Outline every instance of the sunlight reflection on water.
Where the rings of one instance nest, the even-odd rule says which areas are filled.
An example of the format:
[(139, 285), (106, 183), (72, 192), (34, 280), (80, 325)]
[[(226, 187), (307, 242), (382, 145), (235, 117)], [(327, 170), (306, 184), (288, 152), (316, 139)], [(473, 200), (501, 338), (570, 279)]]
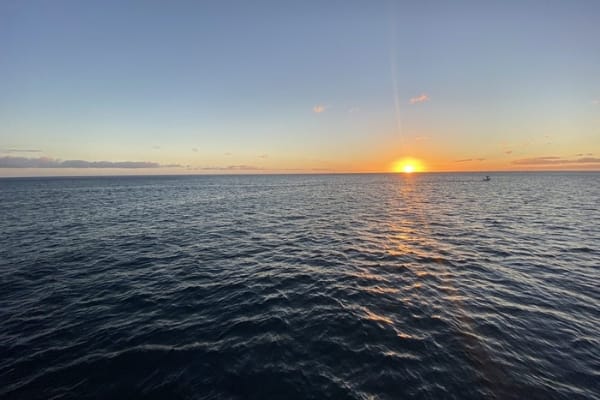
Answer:
[[(466, 174), (100, 178), (80, 179), (0, 180), (0, 221), (6, 235), (1, 236), (0, 280), (2, 360), (0, 364), (1, 395), (9, 398), (78, 397), (92, 390), (101, 397), (130, 396), (245, 398), (485, 398), (592, 398), (596, 388), (595, 361), (599, 357), (597, 293), (600, 231), (600, 216), (594, 205), (600, 194), (600, 174), (510, 174), (494, 176), (493, 184), (482, 184), (479, 176)], [(583, 194), (574, 199), (567, 191)]]

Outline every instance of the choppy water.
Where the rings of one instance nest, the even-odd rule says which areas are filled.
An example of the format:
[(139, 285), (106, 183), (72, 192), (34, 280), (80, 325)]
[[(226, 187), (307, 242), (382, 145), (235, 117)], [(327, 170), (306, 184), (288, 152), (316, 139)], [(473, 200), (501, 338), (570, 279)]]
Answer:
[(400, 398), (455, 399), (501, 398), (570, 399), (600, 398), (600, 174), (531, 174), (493, 174), (491, 183), (474, 174), (98, 178), (62, 179), (0, 179), (0, 397), (9, 399), (94, 398), (323, 399), (396, 399)]

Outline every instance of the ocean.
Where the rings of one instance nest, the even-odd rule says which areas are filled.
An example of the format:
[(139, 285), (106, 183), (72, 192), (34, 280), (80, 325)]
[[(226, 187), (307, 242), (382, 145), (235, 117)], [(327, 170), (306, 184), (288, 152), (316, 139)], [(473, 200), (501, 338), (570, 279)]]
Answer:
[(600, 173), (492, 173), (490, 182), (482, 182), (483, 174), (397, 174), (21, 178), (0, 179), (0, 399), (426, 399), (600, 399)]

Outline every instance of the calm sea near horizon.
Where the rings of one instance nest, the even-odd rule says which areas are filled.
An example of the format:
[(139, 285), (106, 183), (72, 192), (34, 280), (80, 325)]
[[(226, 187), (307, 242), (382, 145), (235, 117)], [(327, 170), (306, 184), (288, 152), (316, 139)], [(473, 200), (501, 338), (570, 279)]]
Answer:
[(491, 182), (482, 181), (484, 174), (425, 174), (197, 176), (51, 178), (0, 178), (0, 399), (80, 399), (84, 398), (167, 399), (600, 399), (600, 173), (491, 173)]

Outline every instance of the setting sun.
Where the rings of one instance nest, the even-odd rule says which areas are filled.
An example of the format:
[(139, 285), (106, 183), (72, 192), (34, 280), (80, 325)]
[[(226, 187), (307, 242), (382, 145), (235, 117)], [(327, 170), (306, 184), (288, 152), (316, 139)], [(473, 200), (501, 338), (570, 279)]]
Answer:
[(420, 172), (424, 171), (423, 163), (419, 160), (406, 158), (406, 159), (399, 160), (395, 162), (392, 167), (392, 172), (403, 173), (407, 173)]

